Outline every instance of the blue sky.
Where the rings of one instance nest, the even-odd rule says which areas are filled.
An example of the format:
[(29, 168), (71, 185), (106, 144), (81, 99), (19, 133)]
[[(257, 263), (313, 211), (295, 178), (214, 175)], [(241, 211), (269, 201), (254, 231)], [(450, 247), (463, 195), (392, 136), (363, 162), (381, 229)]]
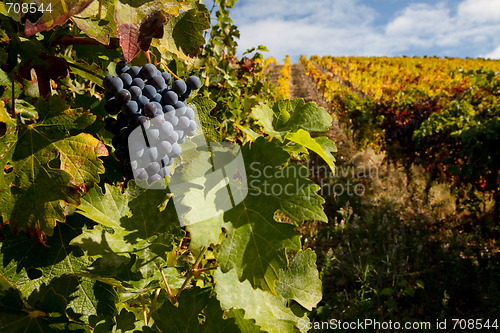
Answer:
[[(270, 53), (265, 55), (275, 57), (280, 63), (287, 53), (295, 63), (301, 55), (364, 56), (419, 56), (480, 57), (500, 59), (500, 0), (447, 0), (439, 1), (417, 0), (402, 1), (398, 0), (239, 0), (231, 11), (231, 15), (241, 34), (239, 42), (239, 57), (248, 48), (262, 44), (268, 47)], [(207, 5), (212, 0), (206, 0)]]

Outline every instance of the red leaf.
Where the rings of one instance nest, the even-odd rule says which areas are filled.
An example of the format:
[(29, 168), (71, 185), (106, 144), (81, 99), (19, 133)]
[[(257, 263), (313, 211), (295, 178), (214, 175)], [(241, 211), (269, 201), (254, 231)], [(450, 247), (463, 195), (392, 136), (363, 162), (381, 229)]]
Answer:
[(25, 30), (24, 32), (27, 37), (45, 30), (49, 30), (55, 26), (64, 24), (70, 17), (83, 11), (83, 10), (95, 0), (83, 0), (73, 3), (63, 0), (53, 1), (41, 0), (37, 0), (36, 3), (43, 6), (45, 9), (50, 4), (52, 11), (45, 11), (38, 21), (34, 23), (28, 20), (26, 21)]

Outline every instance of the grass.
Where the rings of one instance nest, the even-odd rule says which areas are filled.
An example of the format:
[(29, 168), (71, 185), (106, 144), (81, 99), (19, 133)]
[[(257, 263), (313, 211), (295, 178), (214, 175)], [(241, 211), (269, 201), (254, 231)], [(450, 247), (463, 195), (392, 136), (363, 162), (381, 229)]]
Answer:
[[(457, 200), (447, 184), (434, 183), (426, 194), (426, 173), (416, 167), (412, 168), (411, 178), (407, 176), (402, 168), (385, 162), (383, 156), (368, 149), (361, 152), (352, 150), (339, 152), (345, 159), (337, 159), (340, 172), (334, 177), (321, 178), (321, 175), (313, 174), (315, 181), (328, 187), (337, 184), (362, 184), (366, 187), (363, 195), (344, 194), (323, 192), (326, 211), (329, 217), (329, 224), (309, 223), (301, 228), (305, 244), (318, 252), (318, 264), (323, 285), (323, 300), (310, 315), (311, 321), (326, 321), (333, 319), (348, 321), (369, 318), (385, 321), (428, 321), (435, 323), (436, 319), (469, 318), (496, 319), (500, 314), (500, 254), (496, 240), (499, 229), (492, 224), (486, 208), (479, 212), (471, 211), (457, 205)], [(363, 173), (344, 171), (349, 168), (372, 171)], [(318, 159), (314, 159), (318, 166), (322, 162)]]

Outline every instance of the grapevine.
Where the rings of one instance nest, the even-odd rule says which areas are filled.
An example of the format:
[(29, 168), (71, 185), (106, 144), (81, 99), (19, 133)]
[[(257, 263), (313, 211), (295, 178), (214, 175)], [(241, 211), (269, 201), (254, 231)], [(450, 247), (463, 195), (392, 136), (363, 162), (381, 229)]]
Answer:
[[(332, 119), (323, 109), (302, 100), (275, 100), (273, 87), (262, 72), (264, 45), (251, 50), (241, 59), (235, 58), (238, 32), (228, 16), (233, 1), (218, 0), (217, 23), (210, 25), (210, 11), (200, 1), (150, 1), (137, 3), (87, 0), (41, 9), (35, 15), (11, 14), (5, 4), (0, 2), (0, 58), (4, 60), (0, 72), (0, 261), (0, 331), (17, 332), (89, 331), (98, 332), (126, 331), (171, 332), (173, 326), (179, 331), (279, 331), (294, 332), (321, 299), (321, 285), (314, 251), (303, 248), (297, 226), (308, 220), (327, 221), (318, 187), (306, 177), (305, 167), (294, 163), (297, 152), (307, 159), (309, 151), (316, 151), (333, 169), (335, 145), (325, 137), (311, 137), (310, 133), (326, 131)], [(184, 174), (197, 175), (201, 167), (220, 173), (208, 150), (195, 144), (198, 135), (210, 142), (228, 141), (239, 145), (246, 173), (236, 169), (230, 183), (251, 193), (225, 212), (208, 216), (207, 201), (215, 196), (211, 188), (195, 182), (207, 175), (194, 177), (188, 185), (201, 198), (195, 201), (180, 197), (166, 185), (160, 190), (148, 186), (162, 181), (181, 167)], [(272, 195), (265, 190), (264, 168), (285, 171), (271, 180), (272, 186), (287, 188), (289, 194)], [(206, 217), (200, 222), (182, 227), (174, 198), (186, 206), (189, 213)], [(289, 224), (277, 219), (277, 214), (289, 216)], [(210, 27), (212, 32), (206, 44), (203, 36)], [(279, 117), (285, 110), (291, 117)]]

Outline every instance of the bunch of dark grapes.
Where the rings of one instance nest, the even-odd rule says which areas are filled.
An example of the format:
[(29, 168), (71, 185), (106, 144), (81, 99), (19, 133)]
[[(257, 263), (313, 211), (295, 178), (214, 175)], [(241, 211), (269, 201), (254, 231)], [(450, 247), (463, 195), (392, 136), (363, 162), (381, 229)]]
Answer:
[[(115, 156), (123, 164), (124, 176), (128, 179), (134, 178), (146, 180), (149, 184), (162, 179), (171, 172), (167, 169), (181, 153), (180, 144), (184, 143), (187, 137), (195, 136), (197, 124), (194, 120), (195, 111), (187, 105), (186, 99), (191, 95), (191, 91), (199, 89), (201, 85), (200, 78), (191, 75), (187, 80), (172, 80), (170, 73), (160, 71), (152, 64), (147, 64), (142, 67), (132, 66), (124, 62), (119, 62), (116, 67), (117, 75), (107, 75), (104, 79), (103, 84), (106, 91), (106, 97), (105, 109), (108, 114), (118, 116), (107, 118), (105, 128), (115, 135), (112, 141), (115, 150)], [(130, 136), (131, 133), (142, 134)]]

